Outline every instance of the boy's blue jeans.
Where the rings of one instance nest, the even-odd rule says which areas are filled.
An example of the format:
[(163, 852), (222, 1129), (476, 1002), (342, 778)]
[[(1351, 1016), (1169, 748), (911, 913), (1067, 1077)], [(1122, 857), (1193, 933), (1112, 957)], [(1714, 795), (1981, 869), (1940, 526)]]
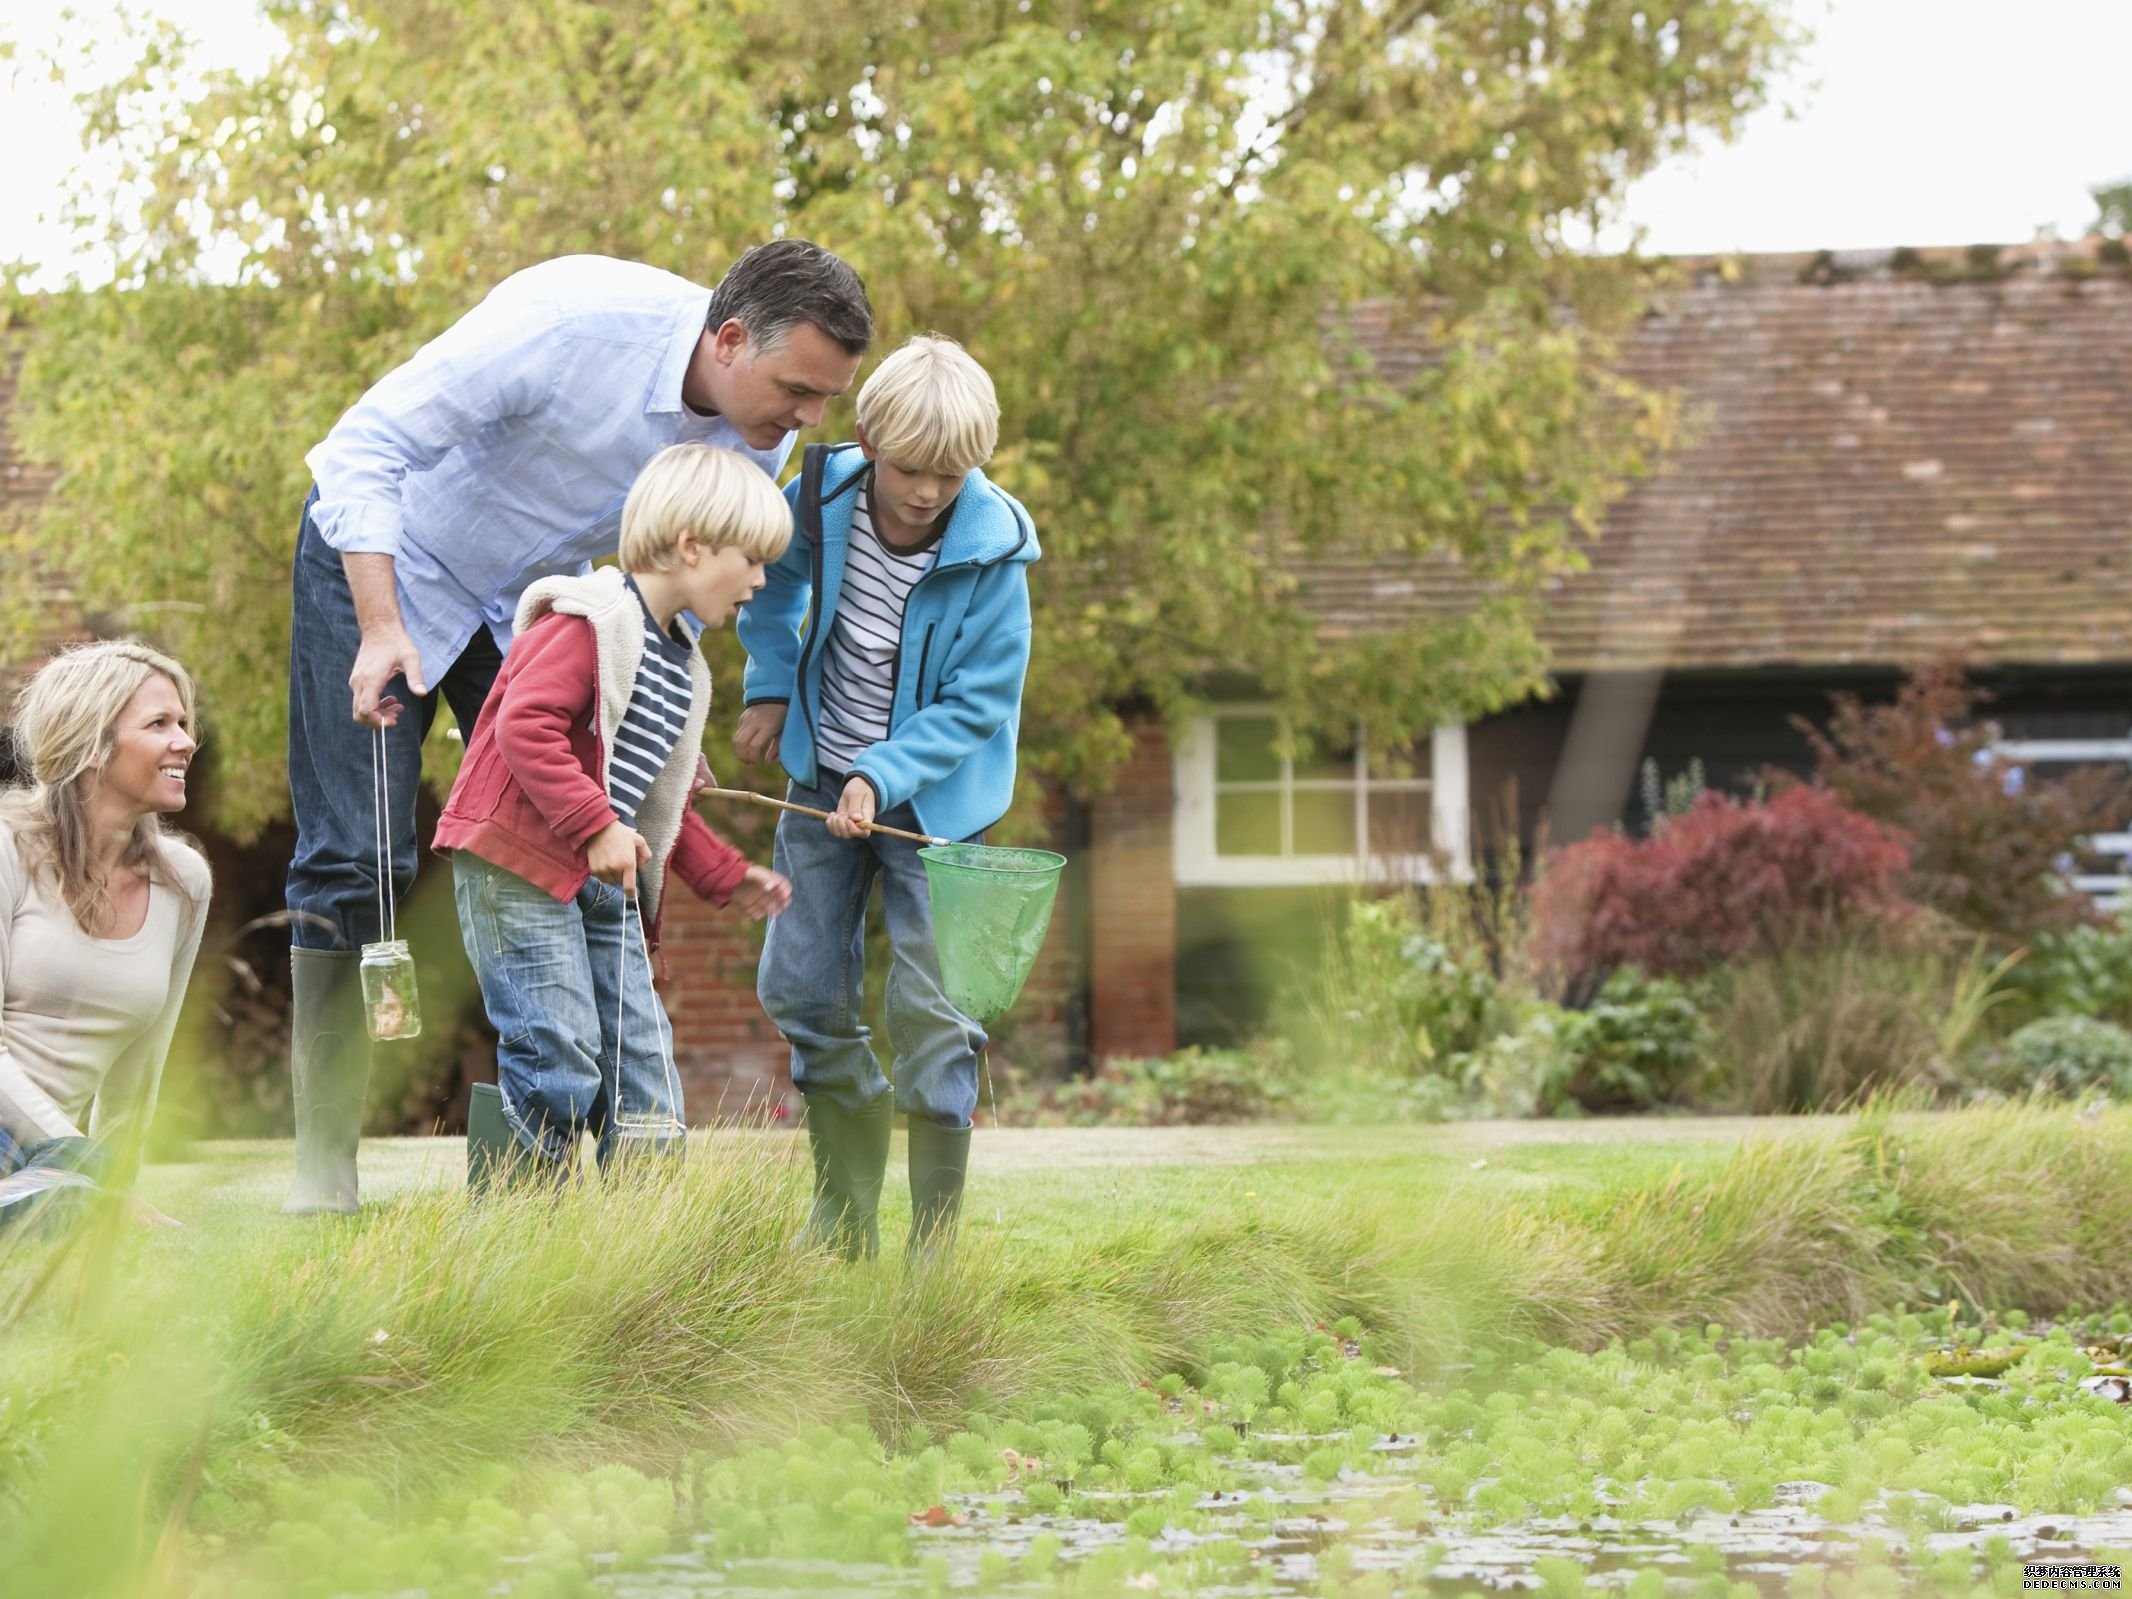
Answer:
[[(884, 996), (885, 1021), (895, 1060), (896, 1109), (955, 1129), (971, 1125), (978, 1099), (978, 1058), (988, 1039), (982, 1028), (952, 1006), (942, 987), (924, 868), (914, 842), (875, 835), (849, 842), (831, 836), (822, 820), (787, 813), (777, 826), (773, 865), (793, 883), (792, 904), (769, 924), (758, 974), (758, 994), (767, 1014), (792, 1047), (792, 1079), (805, 1095), (825, 1095), (845, 1110), (861, 1112), (890, 1090), (862, 1018), (866, 907), (876, 880), (881, 884), (891, 958)], [(788, 801), (833, 812), (842, 786), (809, 789), (792, 784)], [(885, 825), (919, 830), (912, 808), (902, 804), (876, 818)]]
[[(595, 1132), (602, 1166), (623, 1148), (679, 1151), (680, 1085), (669, 1069), (671, 1034), (644, 949), (638, 907), (620, 888), (592, 878), (568, 904), (512, 873), (461, 849), (452, 853), (455, 898), (463, 941), (480, 983), (487, 1015), (499, 1034), (498, 1081), (505, 1117), (522, 1149), (557, 1167), (572, 1163), (582, 1132)], [(622, 1050), (617, 1065), (617, 1002)]]

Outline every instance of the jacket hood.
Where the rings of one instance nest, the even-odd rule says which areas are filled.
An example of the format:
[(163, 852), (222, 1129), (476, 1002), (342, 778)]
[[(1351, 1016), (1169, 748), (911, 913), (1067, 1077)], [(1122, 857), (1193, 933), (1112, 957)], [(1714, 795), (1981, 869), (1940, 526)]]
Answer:
[[(938, 565), (992, 565), (1008, 561), (1029, 564), (1042, 558), (1033, 520), (1021, 504), (978, 469), (971, 472), (951, 509), (940, 547)], [(856, 443), (831, 447), (813, 446), (809, 449), (825, 449), (820, 496), (825, 507), (844, 495), (856, 495), (872, 468)]]

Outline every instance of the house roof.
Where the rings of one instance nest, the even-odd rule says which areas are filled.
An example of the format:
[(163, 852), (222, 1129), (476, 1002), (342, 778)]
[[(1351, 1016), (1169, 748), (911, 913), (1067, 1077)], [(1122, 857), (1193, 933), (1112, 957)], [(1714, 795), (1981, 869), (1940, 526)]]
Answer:
[[(1586, 571), (1559, 581), (1539, 623), (1556, 670), (1911, 664), (1953, 650), (1978, 665), (2132, 662), (2132, 279), (2121, 248), (2094, 239), (2026, 249), (1769, 256), (1681, 262), (1681, 280), (1624, 339), (1621, 368), (1637, 382), (1681, 393), (1685, 440), (1610, 510)], [(1417, 607), (1457, 607), (1470, 592), (1448, 562), (1308, 561), (1296, 570), (1328, 634), (1378, 630), (1411, 619)], [(1377, 313), (1363, 333), (1395, 370), (1418, 355)]]

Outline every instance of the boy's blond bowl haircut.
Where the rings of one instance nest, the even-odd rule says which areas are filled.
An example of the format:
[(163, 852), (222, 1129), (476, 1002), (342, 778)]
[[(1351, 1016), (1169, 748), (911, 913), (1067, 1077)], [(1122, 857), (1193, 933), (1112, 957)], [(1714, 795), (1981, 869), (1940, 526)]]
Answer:
[(857, 418), (877, 456), (899, 466), (960, 476), (989, 460), (997, 443), (999, 408), (993, 382), (980, 364), (951, 339), (933, 335), (916, 336), (884, 360), (861, 388), (857, 401)]
[(792, 533), (791, 508), (771, 478), (753, 462), (733, 451), (698, 443), (683, 443), (664, 448), (644, 467), (629, 492), (622, 513), (618, 554), (621, 567), (628, 572), (665, 571), (674, 565), (676, 548), (683, 533), (690, 533), (710, 551), (734, 545), (758, 560), (773, 561), (784, 553)]

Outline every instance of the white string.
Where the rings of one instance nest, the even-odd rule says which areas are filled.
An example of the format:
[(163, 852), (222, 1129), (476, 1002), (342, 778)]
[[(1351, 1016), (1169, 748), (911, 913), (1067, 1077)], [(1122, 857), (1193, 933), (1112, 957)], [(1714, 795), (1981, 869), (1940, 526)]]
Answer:
[(396, 919), (396, 888), (391, 871), (392, 821), (389, 782), (389, 750), (386, 744), (384, 728), (378, 729), (378, 742), (382, 757), (380, 765), (384, 804), (387, 871), (384, 875), (387, 900), (389, 939), (397, 942)]
[(625, 894), (622, 912), (622, 927), (618, 935), (618, 968), (616, 989), (617, 1013), (615, 1028), (615, 1047), (613, 1101), (613, 1117), (618, 1126), (625, 1120), (625, 1113), (622, 1101), (623, 1025), (625, 1017), (627, 950), (626, 933), (631, 896)]
[[(644, 956), (648, 977), (651, 969), (651, 958), (640, 903), (633, 895), (624, 898), (622, 936), (618, 937), (617, 1007), (613, 1101), (615, 1121), (618, 1127), (626, 1121), (622, 1090), (623, 1028), (626, 1011), (627, 929), (632, 904), (638, 907), (637, 923), (640, 949)], [(685, 1128), (674, 1111), (680, 1100), (678, 1077), (662, 1005), (657, 1004), (655, 995), (654, 1011), (660, 1037), (662, 1061), (668, 1095), (662, 1132)]]
[(386, 752), (384, 728), (373, 727), (373, 762), (374, 842), (378, 862), (379, 936), (388, 941), (396, 939), (396, 894), (392, 883), (389, 847), (391, 836), (389, 791), (389, 762)]

